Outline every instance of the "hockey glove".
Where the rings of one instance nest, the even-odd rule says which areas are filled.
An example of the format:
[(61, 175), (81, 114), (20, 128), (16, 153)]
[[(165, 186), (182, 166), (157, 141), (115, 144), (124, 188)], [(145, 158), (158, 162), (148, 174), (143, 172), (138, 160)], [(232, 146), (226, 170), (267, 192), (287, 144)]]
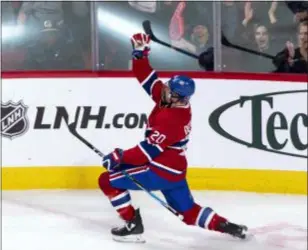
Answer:
[(120, 165), (122, 160), (123, 154), (123, 150), (118, 148), (117, 147), (114, 151), (103, 157), (102, 162), (103, 167), (105, 167), (108, 171), (112, 171)]
[(134, 34), (131, 39), (131, 43), (133, 48), (132, 56), (136, 59), (140, 59), (148, 56), (150, 49), (150, 36), (142, 33), (136, 33), (138, 34)]

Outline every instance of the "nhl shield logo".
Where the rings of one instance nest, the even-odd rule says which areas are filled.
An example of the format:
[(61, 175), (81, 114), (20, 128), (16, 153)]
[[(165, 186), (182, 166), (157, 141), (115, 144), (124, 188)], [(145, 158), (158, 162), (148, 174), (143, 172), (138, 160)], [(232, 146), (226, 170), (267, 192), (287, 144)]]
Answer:
[(26, 114), (28, 107), (24, 105), (22, 101), (15, 103), (11, 101), (10, 101), (6, 103), (1, 103), (1, 135), (10, 139), (20, 136), (26, 132), (28, 128), (28, 120), (26, 116)]

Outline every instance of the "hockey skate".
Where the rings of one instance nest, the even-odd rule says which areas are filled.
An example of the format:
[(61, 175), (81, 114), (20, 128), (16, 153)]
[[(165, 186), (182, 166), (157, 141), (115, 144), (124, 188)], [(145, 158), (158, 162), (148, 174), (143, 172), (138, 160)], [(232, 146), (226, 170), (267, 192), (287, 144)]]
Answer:
[(224, 233), (228, 234), (234, 237), (246, 240), (251, 238), (252, 235), (248, 233), (248, 229), (247, 226), (242, 225), (238, 225), (230, 222), (228, 221), (224, 221), (226, 222), (220, 222), (219, 226), (219, 230)]
[(141, 243), (145, 243), (145, 241), (142, 237), (142, 235), (144, 231), (142, 220), (139, 209), (135, 209), (135, 216), (131, 221), (127, 221), (125, 222), (126, 224), (122, 227), (113, 228), (111, 231), (114, 240), (120, 242)]

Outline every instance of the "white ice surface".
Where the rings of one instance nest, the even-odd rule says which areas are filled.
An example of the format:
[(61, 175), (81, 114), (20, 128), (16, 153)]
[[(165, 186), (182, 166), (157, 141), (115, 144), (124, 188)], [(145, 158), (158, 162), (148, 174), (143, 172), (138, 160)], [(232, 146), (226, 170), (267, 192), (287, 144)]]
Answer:
[(135, 205), (140, 207), (146, 231), (144, 236), (148, 242), (144, 244), (120, 243), (111, 240), (110, 230), (112, 226), (116, 226), (122, 223), (104, 196), (98, 190), (92, 191), (73, 191), (62, 190), (58, 191), (3, 191), (2, 212), (2, 250), (128, 250), (236, 250), (307, 250), (307, 196), (290, 196), (233, 192), (194, 192), (195, 200), (205, 206), (210, 206), (220, 214), (235, 222), (245, 224), (256, 234), (253, 240), (246, 242), (218, 233), (206, 231), (196, 227), (188, 227), (143, 192), (135, 192), (131, 194)]

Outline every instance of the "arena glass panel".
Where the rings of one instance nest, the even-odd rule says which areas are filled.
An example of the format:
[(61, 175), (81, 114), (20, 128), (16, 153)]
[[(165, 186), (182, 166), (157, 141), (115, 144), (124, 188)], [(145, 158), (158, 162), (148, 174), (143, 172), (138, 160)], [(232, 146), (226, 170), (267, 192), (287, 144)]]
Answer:
[[(130, 38), (135, 32), (143, 32), (142, 23), (145, 20), (151, 20), (154, 33), (162, 40), (198, 55), (212, 46), (213, 41), (212, 28), (213, 24), (212, 15), (212, 2), (159, 1), (147, 2), (127, 1), (129, 2), (96, 2), (96, 11), (98, 27), (99, 61), (98, 70), (131, 70), (131, 56), (132, 48)], [(167, 71), (183, 70), (188, 71), (204, 71), (196, 59), (191, 58), (178, 52), (151, 42), (150, 60), (153, 67), (158, 70)]]
[(37, 71), (66, 70), (78, 70), (91, 69), (91, 18), (90, 3), (85, 1), (84, 2), (48, 1), (41, 2), (29, 1), (7, 1), (1, 3), (1, 27), (2, 32), (1, 36), (2, 56), (2, 71), (26, 71), (33, 70)]
[[(290, 1), (246, 1), (242, 2), (232, 1), (221, 2), (221, 26), (222, 32), (231, 43), (259, 52), (265, 53), (274, 57), (274, 59), (267, 58), (261, 55), (250, 54), (236, 49), (232, 49), (222, 45), (222, 71), (237, 72), (245, 72), (266, 73), (270, 72), (289, 73), (308, 73), (307, 56), (308, 49), (307, 44), (308, 35), (307, 28), (299, 30), (299, 23), (308, 17), (308, 3), (303, 1), (292, 2)], [(306, 59), (298, 53), (299, 47), (306, 47), (301, 51), (306, 51)], [(295, 52), (295, 56), (288, 62), (289, 55)]]

